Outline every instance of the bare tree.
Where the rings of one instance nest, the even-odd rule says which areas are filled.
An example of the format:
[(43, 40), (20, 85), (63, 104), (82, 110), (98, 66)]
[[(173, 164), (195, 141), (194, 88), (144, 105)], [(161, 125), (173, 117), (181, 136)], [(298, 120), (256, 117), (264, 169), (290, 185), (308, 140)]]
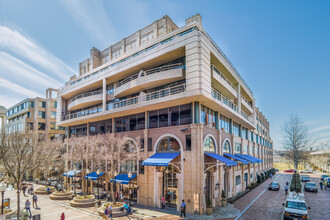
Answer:
[(285, 157), (294, 164), (294, 168), (297, 169), (300, 162), (306, 160), (307, 152), (309, 151), (313, 144), (310, 136), (308, 132), (308, 128), (297, 115), (290, 115), (288, 120), (286, 121), (282, 129), (283, 143), (282, 141), (283, 147), (286, 151)]
[(51, 159), (56, 151), (56, 149), (52, 147), (49, 140), (42, 138), (39, 134), (29, 132), (25, 133), (17, 133), (7, 134), (2, 131), (0, 141), (0, 158), (7, 173), (7, 175), (11, 177), (17, 187), (17, 215), (19, 220), (20, 206), (20, 201), (21, 183), (25, 175), (37, 169), (44, 167), (47, 160)]

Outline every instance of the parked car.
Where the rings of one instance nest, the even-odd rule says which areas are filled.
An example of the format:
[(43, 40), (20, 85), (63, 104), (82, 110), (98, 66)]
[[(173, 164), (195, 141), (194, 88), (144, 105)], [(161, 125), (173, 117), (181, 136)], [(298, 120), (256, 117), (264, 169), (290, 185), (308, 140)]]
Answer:
[(318, 191), (318, 187), (315, 182), (307, 182), (304, 186), (304, 190), (307, 192), (316, 192)]
[(283, 171), (286, 173), (292, 173), (296, 170), (294, 169), (288, 169)]
[(324, 179), (326, 180), (328, 184), (327, 185), (327, 189), (330, 189), (330, 177), (328, 177)]
[(275, 169), (275, 172), (279, 172), (279, 169)]
[(271, 182), (269, 185), (268, 189), (270, 190), (274, 190), (279, 191), (280, 189), (280, 184), (277, 182)]
[(305, 170), (298, 171), (301, 173), (313, 173), (313, 171), (309, 169), (305, 169)]
[(283, 214), (283, 218), (284, 220), (291, 219), (289, 220), (302, 219), (309, 219), (308, 209), (310, 209), (310, 207), (307, 207), (304, 197), (301, 193), (298, 194), (294, 192), (290, 192), (287, 198), (285, 203), (282, 203), (283, 207), (284, 206)]
[(311, 179), (307, 176), (303, 176), (301, 179), (302, 182), (309, 182), (310, 180)]
[(321, 177), (321, 181), (324, 181), (325, 178), (330, 177), (327, 175), (322, 175)]

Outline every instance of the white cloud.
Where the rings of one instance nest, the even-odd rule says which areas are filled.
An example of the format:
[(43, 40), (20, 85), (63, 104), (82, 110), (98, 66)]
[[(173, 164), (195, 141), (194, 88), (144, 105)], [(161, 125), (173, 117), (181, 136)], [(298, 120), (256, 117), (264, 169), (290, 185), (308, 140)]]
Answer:
[(320, 126), (316, 128), (310, 130), (311, 133), (318, 132), (330, 129), (330, 125), (323, 125), (325, 126)]
[(62, 0), (62, 2), (68, 11), (70, 15), (72, 15), (76, 22), (89, 37), (97, 43), (104, 45), (108, 45), (110, 41), (114, 40), (115, 29), (113, 27), (110, 22), (104, 9), (102, 1), (82, 1), (72, 0), (68, 1), (66, 0)]
[(10, 90), (6, 92), (10, 93), (8, 92), (10, 91), (22, 94), (28, 97), (42, 97), (42, 94), (34, 91), (30, 89), (25, 88), (15, 83), (14, 83), (2, 78), (0, 78), (0, 87), (1, 91), (3, 91)]
[(18, 56), (26, 60), (35, 64), (40, 67), (44, 70), (50, 73), (53, 73), (53, 76), (60, 80), (67, 81), (69, 76), (75, 74), (74, 70), (68, 66), (62, 61), (35, 43), (30, 39), (27, 38), (17, 31), (16, 31), (4, 26), (0, 26), (0, 48)]

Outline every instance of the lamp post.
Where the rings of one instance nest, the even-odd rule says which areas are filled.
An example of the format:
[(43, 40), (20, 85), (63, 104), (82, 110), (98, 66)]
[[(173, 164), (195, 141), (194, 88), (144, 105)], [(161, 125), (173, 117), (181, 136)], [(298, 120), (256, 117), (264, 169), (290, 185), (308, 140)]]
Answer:
[(76, 190), (75, 181), (76, 172), (76, 168), (74, 168), (74, 178), (73, 176), (74, 184), (74, 194), (76, 194)]
[(100, 169), (98, 169), (97, 172), (97, 186), (98, 198), (99, 200), (99, 179)]
[(86, 170), (87, 174), (87, 185), (86, 183), (87, 189), (87, 196), (88, 194), (88, 179), (89, 181), (88, 177), (89, 171), (90, 173), (89, 169)]
[(2, 203), (1, 208), (1, 213), (3, 216), (3, 212), (4, 198), (4, 192), (6, 191), (7, 185), (4, 183), (0, 183), (0, 191), (2, 195), (2, 201), (1, 205)]
[(130, 186), (130, 180), (132, 176), (132, 174), (130, 171), (128, 174), (129, 182), (128, 181), (129, 194), (129, 199), (131, 199)]

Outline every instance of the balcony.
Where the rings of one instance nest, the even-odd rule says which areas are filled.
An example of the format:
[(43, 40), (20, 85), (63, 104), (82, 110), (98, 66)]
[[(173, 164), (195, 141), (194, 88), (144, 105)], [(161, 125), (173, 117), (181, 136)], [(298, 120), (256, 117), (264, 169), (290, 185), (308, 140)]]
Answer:
[(102, 92), (104, 91), (100, 90), (96, 90), (98, 91), (94, 91), (81, 94), (76, 96), (72, 98), (68, 101), (68, 110), (72, 111), (74, 110), (79, 109), (92, 105), (98, 104), (102, 102), (103, 95)]
[[(174, 86), (171, 87), (156, 91), (151, 93), (143, 94), (142, 93), (138, 96), (123, 100), (108, 104), (107, 107), (107, 112), (111, 113), (111, 110), (116, 109), (122, 108), (128, 106), (135, 105), (139, 103), (147, 103), (150, 101), (157, 100), (155, 99), (160, 99), (178, 94), (184, 92), (186, 88), (186, 84), (182, 84)], [(79, 112), (66, 115), (61, 117), (62, 122), (63, 121), (80, 117), (94, 114), (102, 112), (102, 106), (98, 106), (98, 107)]]
[(253, 118), (249, 116), (231, 101), (220, 93), (220, 92), (213, 88), (212, 89), (212, 93), (211, 91), (212, 96), (222, 103), (223, 103), (228, 106), (234, 111), (239, 114), (244, 118), (249, 121), (249, 122), (253, 124), (254, 122)]
[(116, 85), (114, 94), (116, 98), (125, 96), (131, 94), (137, 93), (144, 90), (154, 88), (166, 84), (176, 81), (183, 77), (183, 73), (184, 65), (181, 63), (177, 63), (159, 67), (144, 71), (141, 71), (137, 74), (131, 76), (120, 81)]
[(253, 107), (251, 103), (246, 99), (243, 97), (242, 98), (242, 105), (247, 109), (250, 114), (254, 113), (253, 112)]
[(232, 83), (227, 77), (222, 74), (220, 70), (219, 70), (213, 65), (211, 65), (212, 73), (213, 78), (217, 81), (227, 90), (235, 97), (237, 97), (237, 86)]

